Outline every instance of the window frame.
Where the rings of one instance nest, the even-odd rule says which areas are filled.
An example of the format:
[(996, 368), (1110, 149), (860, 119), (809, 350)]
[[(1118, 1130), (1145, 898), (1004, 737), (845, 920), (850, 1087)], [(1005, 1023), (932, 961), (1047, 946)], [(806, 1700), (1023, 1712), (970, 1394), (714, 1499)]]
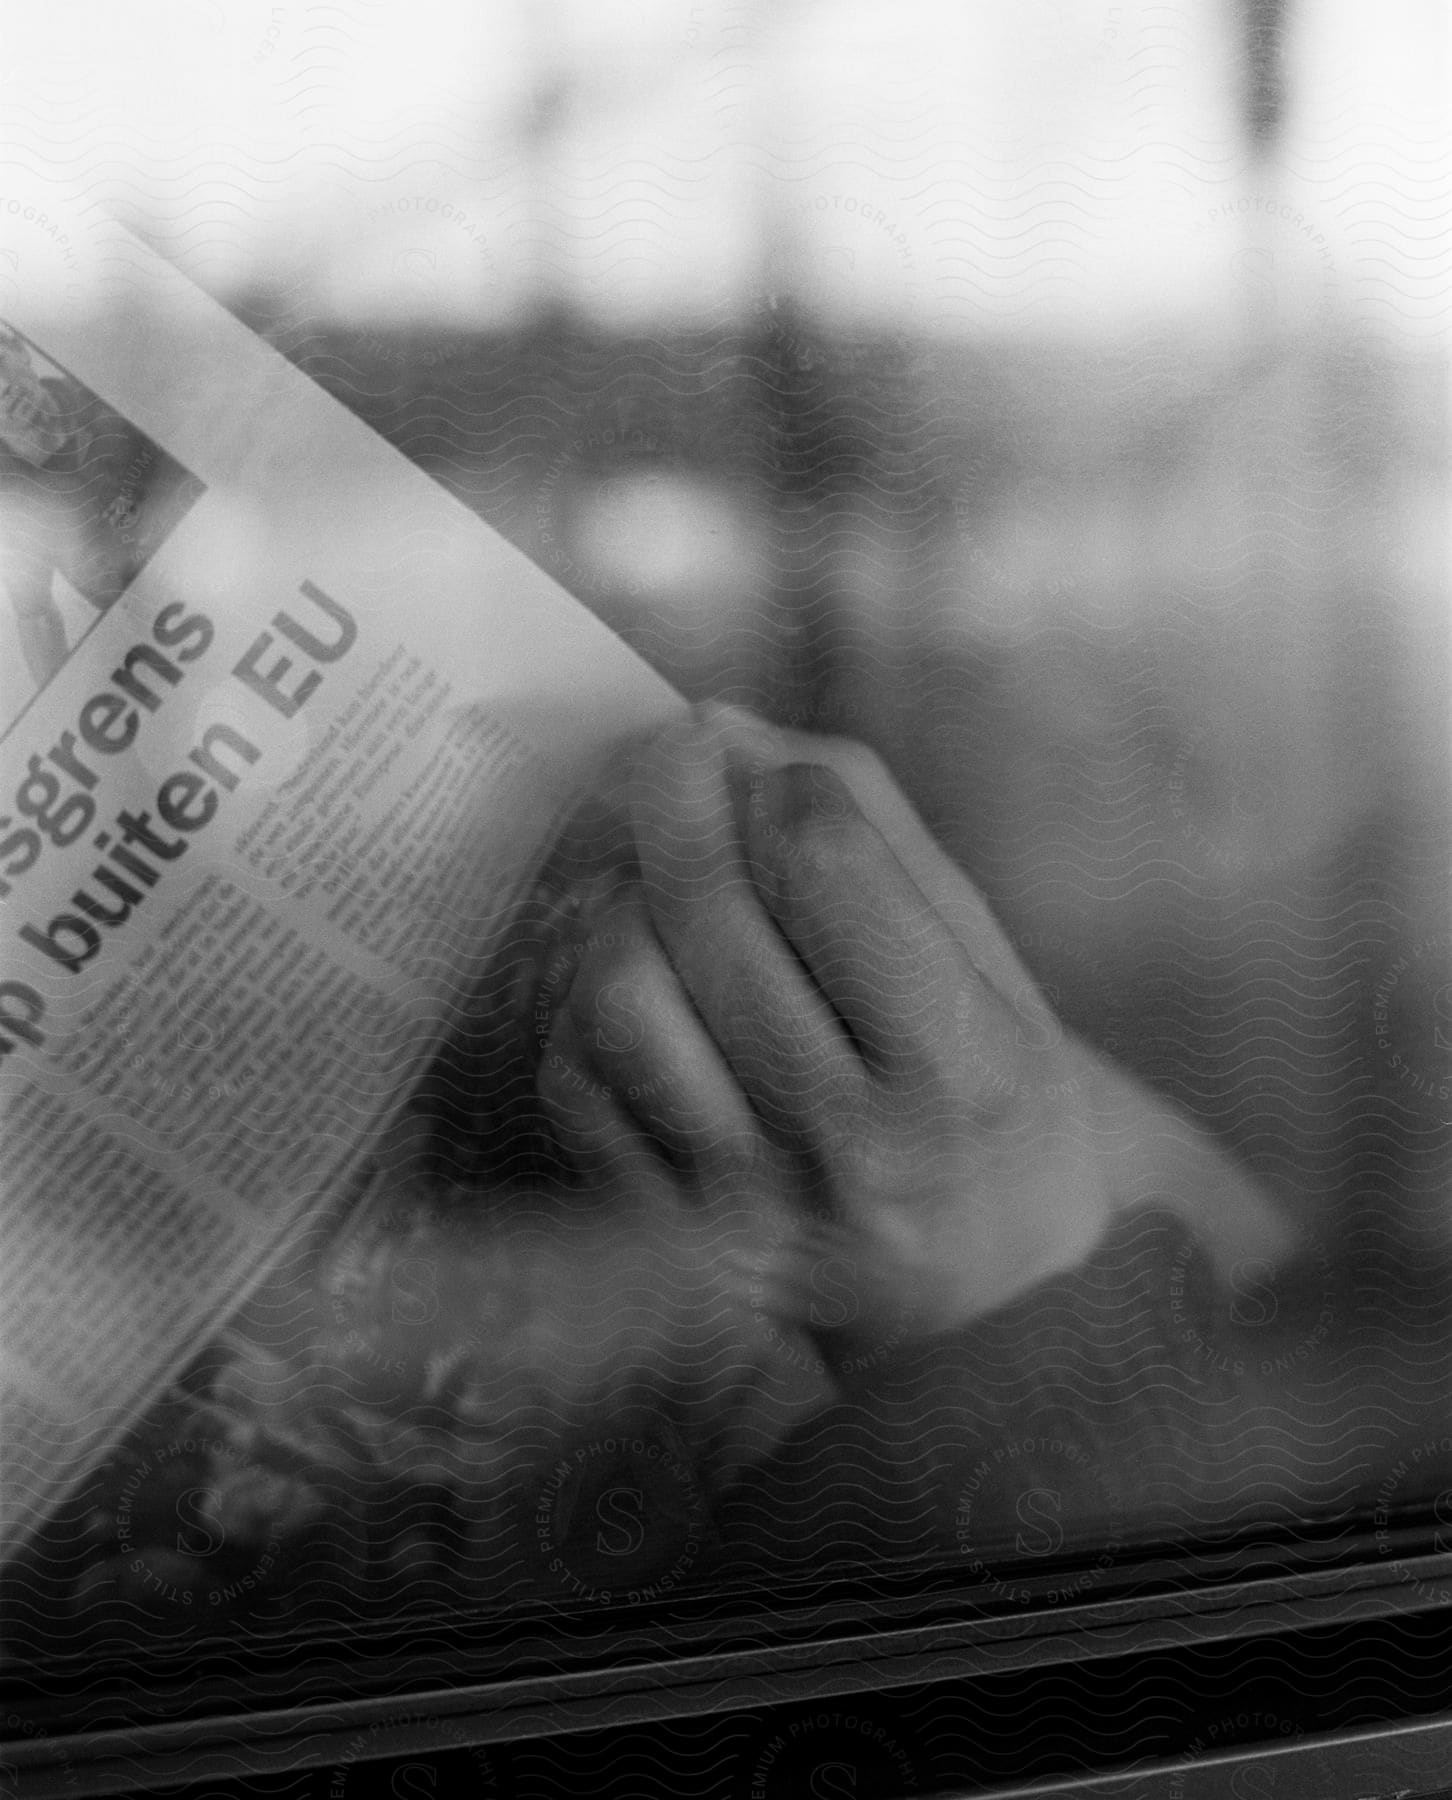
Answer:
[[(180, 1646), (175, 1689), (169, 1690), (160, 1660), (141, 1668), (128, 1697), (164, 1712), (182, 1690), (204, 1690), (213, 1704), (175, 1717), (135, 1715), (125, 1729), (65, 1730), (65, 1694), (43, 1687), (53, 1665), (5, 1677), (8, 1741), (2, 1763), (26, 1795), (120, 1795), (206, 1781), (319, 1768), (356, 1758), (359, 1732), (369, 1733), (369, 1761), (738, 1712), (751, 1714), (775, 1704), (880, 1695), (950, 1676), (954, 1681), (1113, 1657), (1142, 1659), (1146, 1671), (1163, 1652), (1246, 1638), (1292, 1641), (1318, 1627), (1437, 1614), (1452, 1629), (1452, 1604), (1433, 1585), (1452, 1583), (1452, 1550), (1426, 1551), (1432, 1527), (1423, 1523), (1394, 1534), (1407, 1553), (1389, 1558), (1386, 1528), (1331, 1546), (1336, 1565), (1265, 1573), (1266, 1541), (1227, 1554), (1220, 1577), (1187, 1580), (1187, 1557), (1160, 1549), (1126, 1562), (1091, 1600), (1043, 1602), (1063, 1572), (1023, 1579), (1041, 1598), (1027, 1609), (984, 1604), (985, 1584), (962, 1584), (930, 1596), (854, 1598), (849, 1582), (834, 1596), (764, 1608), (764, 1617), (721, 1616), (720, 1594), (697, 1597), (701, 1628), (608, 1620), (551, 1646), (552, 1666), (514, 1675), (470, 1674), (469, 1632), (498, 1631), (499, 1618), (456, 1619), (452, 1644), (445, 1628), (430, 1629), (433, 1657), (381, 1644), (382, 1631), (360, 1632), (352, 1645), (291, 1640), (295, 1661), (283, 1668), (276, 1637), (215, 1654), (232, 1669), (231, 1685), (206, 1689), (205, 1658)], [(1194, 1800), (1251, 1790), (1226, 1785), (1237, 1770), (1264, 1765), (1276, 1771), (1275, 1795), (1433, 1794), (1418, 1782), (1452, 1775), (1451, 1712), (1358, 1730), (1342, 1730), (1113, 1773), (1093, 1769), (1066, 1781), (973, 1790), (975, 1800), (994, 1794), (1113, 1793), (1139, 1800)], [(76, 1675), (94, 1692), (96, 1667), (80, 1653)], [(251, 1660), (275, 1665), (268, 1681), (249, 1682)], [(543, 1616), (559, 1625), (580, 1621), (556, 1606)], [(542, 1617), (535, 1609), (526, 1623), (537, 1641)], [(1381, 1787), (1367, 1785), (1373, 1771), (1389, 1771)], [(755, 1641), (721, 1643), (732, 1632)]]

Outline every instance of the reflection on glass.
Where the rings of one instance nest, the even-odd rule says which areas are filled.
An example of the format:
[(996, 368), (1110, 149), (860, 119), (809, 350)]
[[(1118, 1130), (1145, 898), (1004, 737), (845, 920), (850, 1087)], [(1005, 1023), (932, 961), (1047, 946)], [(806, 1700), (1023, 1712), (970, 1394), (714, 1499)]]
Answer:
[[(664, 321), (624, 275), (595, 312), (540, 294), (541, 243), (586, 266), (570, 145), (615, 143), (629, 110), (590, 71), (519, 66), (542, 228), (511, 264), (512, 306), (458, 305), (453, 272), (477, 285), (508, 259), (484, 198), (384, 205), (355, 255), (386, 297), (366, 316), (317, 307), (342, 261), (290, 285), (264, 260), (231, 302), (299, 364), (538, 560), (689, 695), (741, 706), (604, 773), (416, 1098), (416, 1129), (345, 1236), (280, 1271), (71, 1501), (11, 1599), (18, 1646), (388, 1619), (406, 1609), (630, 1608), (843, 1573), (913, 1571), (1004, 1609), (1106, 1593), (1148, 1550), (1251, 1537), (1290, 1564), (1370, 1525), (1390, 1566), (1403, 1521), (1448, 1515), (1449, 987), (1437, 486), (1436, 356), (1370, 317), (1333, 254), (1330, 215), (1236, 137), (1234, 72), (1188, 98), (1236, 150), (1243, 179), (1134, 200), (1037, 266), (991, 192), (973, 237), (951, 116), (921, 133), (947, 216), (807, 166), (887, 20), (868, 7), (832, 50), (821, 120), (766, 115), (826, 26), (811, 8), (772, 45), (743, 36), (736, 133), (771, 169), (691, 214), (731, 222), (733, 300), (724, 319), (676, 286)], [(22, 671), (6, 717), (42, 685), (185, 507), (186, 473), (12, 332), (0, 338), (5, 584)], [(1053, 8), (1002, 55), (1083, 98), (1078, 155), (1091, 168), (1130, 131), (1120, 9)], [(783, 730), (869, 743), (823, 776), (811, 742)], [(1024, 304), (1041, 274), (1101, 309)]]

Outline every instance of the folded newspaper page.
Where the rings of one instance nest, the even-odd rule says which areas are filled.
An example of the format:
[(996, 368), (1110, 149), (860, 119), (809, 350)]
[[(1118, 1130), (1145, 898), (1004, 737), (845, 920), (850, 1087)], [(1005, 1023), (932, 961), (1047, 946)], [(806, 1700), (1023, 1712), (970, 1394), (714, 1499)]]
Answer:
[(0, 1282), (4, 1471), (0, 1555), (9, 1556), (319, 1213), (359, 1186), (380, 1136), (419, 1075), (563, 807), (612, 741), (681, 711), (676, 693), (547, 576), (128, 232), (13, 202), (1, 220), (11, 246), (0, 269), (0, 436), (6, 713), (0, 745), (0, 1108), (5, 1177)]

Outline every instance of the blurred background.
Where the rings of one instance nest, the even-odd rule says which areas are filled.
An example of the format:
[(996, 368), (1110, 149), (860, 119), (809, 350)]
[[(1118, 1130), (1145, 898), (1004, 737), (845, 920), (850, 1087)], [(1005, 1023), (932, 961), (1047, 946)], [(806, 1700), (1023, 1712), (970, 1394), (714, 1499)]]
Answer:
[[(1445, 14), (1435, 1), (1267, 0), (893, 0), (421, 0), (281, 0), (8, 3), (1, 82), (12, 163), (59, 173), (88, 204), (117, 214), (598, 612), (683, 690), (872, 742), (991, 902), (1068, 1020), (1187, 1105), (1362, 1262), (1449, 1241), (1444, 1181), (1452, 1059), (1447, 887)], [(0, 609), (6, 716), (29, 682), (11, 609)], [(348, 471), (329, 470), (330, 504), (348, 505)], [(83, 623), (89, 605), (57, 579), (59, 601)]]
[[(723, 1515), (727, 1575), (764, 1596), (741, 1640), (769, 1642), (788, 1571), (867, 1565), (852, 1634), (909, 1618), (878, 1575), (920, 1558), (940, 1596), (966, 1584), (965, 1542), (1047, 1583), (1058, 1511), (1145, 1593), (1168, 1581), (1142, 1540), (1304, 1521), (1291, 1569), (1373, 1553), (1451, 1547), (1452, 961), (1447, 539), (1448, 166), (1446, 8), (1431, 0), (243, 0), (0, 0), (5, 175), (52, 174), (89, 210), (117, 215), (594, 610), (683, 691), (870, 742), (978, 885), (1063, 1018), (1205, 1123), (1309, 1224), (1312, 1250), (1280, 1318), (1261, 1264), (1216, 1293), (1179, 1240), (1134, 1228), (1086, 1268), (989, 1318), (854, 1417), (813, 1420)], [(586, 1613), (536, 1563), (530, 1497), (560, 1445), (537, 1345), (466, 1258), (454, 1266), (479, 1363), (451, 1401), (459, 1460), (435, 1454), (439, 1412), (394, 1375), (439, 1347), (387, 1284), (435, 1239), (406, 1237), (315, 1295), (316, 1333), (287, 1302), (214, 1345), (50, 1524), (43, 1552), (0, 1596), (14, 1726), (135, 1741), (153, 1720), (177, 1722), (181, 1780), (210, 1731), (256, 1744), (239, 1713), (335, 1693), (285, 1632), (354, 1660), (338, 1693), (394, 1682), (423, 1702), (463, 1667), (549, 1673)], [(11, 718), (192, 498), (181, 467), (0, 328), (0, 722)], [(1171, 1702), (1126, 1661), (1088, 1658), (1083, 1703), (1115, 1764), (1231, 1742), (1210, 1697), (1236, 1683), (1240, 1738), (1341, 1717), (1363, 1726), (1447, 1699), (1434, 1639), (1371, 1632), (1376, 1604), (1347, 1590), (1344, 1637), (1235, 1636), (1193, 1665), (1158, 1647)], [(944, 1703), (932, 1768), (954, 1784), (1082, 1767), (1081, 1728), (1036, 1651), (1019, 1705), (1000, 1684)], [(569, 1563), (616, 1587), (655, 1580), (699, 1522), (677, 1491), (598, 1460), (589, 1479), (640, 1481), (644, 1559)], [(645, 1746), (634, 1791), (728, 1792), (738, 1723), (713, 1715), (702, 1738)], [(96, 525), (95, 470), (109, 468), (104, 540), (55, 567), (34, 473), (68, 432), (68, 514)], [(596, 1793), (590, 1731), (508, 1748), (505, 1791)], [(373, 1668), (362, 1621), (404, 1606), (460, 1610), (475, 1637), (416, 1627)], [(257, 1780), (244, 1791), (338, 1796), (363, 1730), (337, 1768)], [(626, 1317), (638, 1290), (631, 1243), (588, 1264)], [(1283, 1568), (1273, 1530), (1239, 1564), (1206, 1551), (1195, 1580)], [(187, 1646), (228, 1621), (242, 1570), (268, 1570), (210, 1663)], [(0, 180), (0, 307), (33, 272), (11, 243)], [(319, 507), (362, 506), (350, 469), (317, 470)], [(771, 1700), (813, 1697), (802, 1636)], [(600, 1619), (633, 1663), (643, 1642), (623, 1603)], [(1391, 1562), (1409, 1613), (1449, 1599)], [(1005, 1444), (1019, 1483), (983, 1481)], [(684, 1580), (719, 1580), (710, 1551)], [(661, 1341), (697, 1343), (671, 1314)]]

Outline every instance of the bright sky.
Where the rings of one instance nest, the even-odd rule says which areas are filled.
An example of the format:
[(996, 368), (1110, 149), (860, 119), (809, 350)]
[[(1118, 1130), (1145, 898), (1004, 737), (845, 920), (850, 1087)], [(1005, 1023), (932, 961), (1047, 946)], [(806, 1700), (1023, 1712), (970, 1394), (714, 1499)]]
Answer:
[(126, 0), (0, 0), (7, 135), (20, 163), (60, 167), (82, 192), (121, 206), (205, 281), (226, 285), (268, 270), (314, 309), (353, 319), (505, 320), (550, 291), (614, 323), (721, 316), (769, 288), (790, 285), (828, 313), (894, 317), (946, 332), (1014, 332), (1030, 326), (1116, 334), (1144, 319), (1215, 311), (1259, 284), (1300, 314), (1341, 293), (1370, 319), (1393, 313), (1400, 329), (1441, 328), (1446, 15), (1440, 0), (1313, 0), (1292, 36), (1293, 106), (1280, 186), (1248, 172), (1236, 114), (1231, 0), (834, 0)]

